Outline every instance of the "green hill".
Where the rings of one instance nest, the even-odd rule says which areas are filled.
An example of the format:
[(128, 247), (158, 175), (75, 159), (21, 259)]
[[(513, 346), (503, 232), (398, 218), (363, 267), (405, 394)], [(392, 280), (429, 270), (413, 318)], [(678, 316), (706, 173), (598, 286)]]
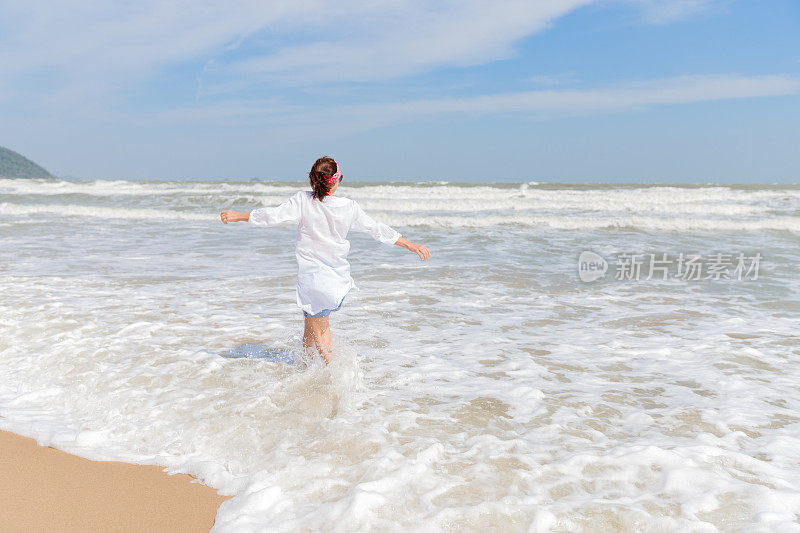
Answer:
[(0, 178), (54, 178), (47, 170), (19, 154), (9, 149), (0, 146)]

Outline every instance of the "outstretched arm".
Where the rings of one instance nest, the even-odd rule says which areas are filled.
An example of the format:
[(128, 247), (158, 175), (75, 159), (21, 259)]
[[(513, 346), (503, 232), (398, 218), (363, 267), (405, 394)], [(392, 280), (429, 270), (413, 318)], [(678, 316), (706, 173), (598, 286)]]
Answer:
[(222, 223), (246, 221), (255, 226), (259, 226), (268, 227), (290, 222), (298, 222), (301, 215), (301, 209), (300, 205), (302, 192), (299, 192), (283, 203), (274, 207), (264, 207), (256, 209), (249, 213), (241, 213), (233, 211), (224, 211), (220, 213)]
[(429, 250), (426, 246), (418, 244), (413, 243), (402, 237), (400, 237), (394, 244), (398, 246), (402, 247), (412, 252), (417, 254), (421, 260), (425, 261), (429, 258), (431, 254)]
[(429, 250), (426, 246), (413, 243), (404, 238), (395, 230), (385, 224), (376, 221), (364, 212), (358, 204), (355, 204), (355, 217), (352, 225), (352, 229), (369, 234), (378, 241), (388, 244), (393, 244), (404, 248), (416, 254), (424, 261), (428, 259), (431, 255)]

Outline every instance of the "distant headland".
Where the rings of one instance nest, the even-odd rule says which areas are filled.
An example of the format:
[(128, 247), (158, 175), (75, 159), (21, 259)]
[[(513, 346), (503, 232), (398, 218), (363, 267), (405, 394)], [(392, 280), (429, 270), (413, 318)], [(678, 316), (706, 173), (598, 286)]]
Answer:
[(13, 150), (0, 146), (0, 178), (55, 178), (47, 170)]

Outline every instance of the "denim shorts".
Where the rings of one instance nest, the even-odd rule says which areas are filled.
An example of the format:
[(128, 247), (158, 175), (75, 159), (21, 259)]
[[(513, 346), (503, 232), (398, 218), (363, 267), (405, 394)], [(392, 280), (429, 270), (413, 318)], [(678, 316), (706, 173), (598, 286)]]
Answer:
[(325, 309), (315, 314), (310, 314), (303, 310), (303, 316), (307, 318), (309, 317), (316, 318), (320, 318), (329, 316), (331, 312), (338, 311), (341, 307), (344, 300), (344, 296), (337, 308), (333, 309)]

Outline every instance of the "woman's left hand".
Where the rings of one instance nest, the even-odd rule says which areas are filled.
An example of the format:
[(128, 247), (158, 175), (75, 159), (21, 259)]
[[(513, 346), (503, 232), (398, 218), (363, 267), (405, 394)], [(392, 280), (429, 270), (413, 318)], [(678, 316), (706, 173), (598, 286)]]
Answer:
[(229, 222), (235, 222), (247, 220), (249, 219), (249, 213), (240, 213), (233, 211), (223, 211), (220, 213), (220, 217), (223, 224), (227, 224)]

